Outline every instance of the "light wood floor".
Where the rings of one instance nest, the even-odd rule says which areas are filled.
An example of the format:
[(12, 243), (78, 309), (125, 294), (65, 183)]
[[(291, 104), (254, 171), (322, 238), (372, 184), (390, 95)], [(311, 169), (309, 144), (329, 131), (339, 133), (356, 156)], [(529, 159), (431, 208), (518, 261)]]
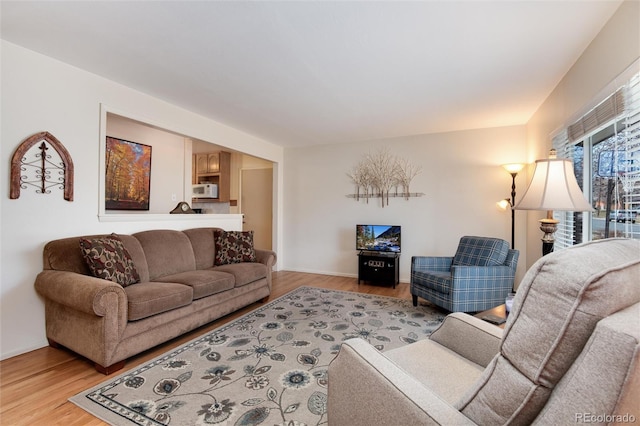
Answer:
[[(6, 426), (11, 425), (102, 425), (107, 424), (67, 401), (69, 397), (100, 383), (109, 377), (97, 372), (90, 361), (81, 358), (70, 351), (46, 347), (0, 362), (0, 425)], [(300, 286), (309, 286), (389, 296), (410, 299), (409, 284), (399, 283), (394, 290), (391, 286), (364, 284), (357, 285), (357, 279), (353, 278), (280, 271), (273, 274), (273, 290), (270, 300), (279, 297)], [(124, 368), (111, 376), (117, 375), (224, 324), (260, 306), (258, 302), (245, 308), (143, 353), (128, 360)]]

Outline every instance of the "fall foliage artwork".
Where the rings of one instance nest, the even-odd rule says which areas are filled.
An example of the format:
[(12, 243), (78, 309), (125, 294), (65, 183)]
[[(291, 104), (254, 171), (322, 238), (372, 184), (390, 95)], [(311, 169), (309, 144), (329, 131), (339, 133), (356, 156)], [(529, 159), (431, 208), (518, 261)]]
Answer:
[(150, 177), (151, 167), (151, 146), (141, 144), (111, 137), (106, 137), (106, 165), (105, 188), (105, 210), (149, 210)]

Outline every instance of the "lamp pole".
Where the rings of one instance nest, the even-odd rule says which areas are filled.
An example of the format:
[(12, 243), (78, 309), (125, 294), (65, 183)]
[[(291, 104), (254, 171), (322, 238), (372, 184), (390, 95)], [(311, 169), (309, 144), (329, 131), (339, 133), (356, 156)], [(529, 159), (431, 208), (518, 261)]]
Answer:
[(515, 247), (515, 211), (514, 207), (515, 205), (516, 187), (515, 180), (518, 172), (511, 172), (512, 179), (511, 196), (511, 200), (510, 204), (511, 210), (511, 248), (514, 249)]
[(511, 248), (515, 250), (515, 210), (516, 184), (516, 177), (520, 171), (524, 168), (524, 164), (518, 163), (513, 163), (509, 164), (504, 164), (502, 167), (511, 175), (512, 179), (511, 194), (511, 198), (509, 202), (511, 209)]

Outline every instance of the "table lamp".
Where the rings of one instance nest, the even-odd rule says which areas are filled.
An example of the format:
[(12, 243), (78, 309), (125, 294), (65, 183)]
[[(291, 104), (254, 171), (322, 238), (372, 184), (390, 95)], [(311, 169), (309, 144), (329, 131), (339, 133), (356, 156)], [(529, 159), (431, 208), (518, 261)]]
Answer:
[(514, 208), (520, 210), (547, 210), (546, 218), (540, 220), (540, 228), (544, 233), (542, 239), (543, 245), (542, 250), (543, 256), (553, 251), (554, 241), (554, 235), (559, 221), (553, 218), (553, 211), (589, 211), (593, 210), (590, 204), (585, 198), (575, 178), (572, 161), (567, 159), (557, 159), (555, 149), (551, 149), (548, 160), (537, 160), (533, 177), (523, 197)]

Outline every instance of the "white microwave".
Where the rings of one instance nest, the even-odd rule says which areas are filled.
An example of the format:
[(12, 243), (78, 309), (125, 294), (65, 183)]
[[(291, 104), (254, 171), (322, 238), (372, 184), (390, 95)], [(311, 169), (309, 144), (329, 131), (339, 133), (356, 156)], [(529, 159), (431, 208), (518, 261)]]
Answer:
[(218, 198), (218, 184), (193, 184), (192, 187), (192, 198)]

